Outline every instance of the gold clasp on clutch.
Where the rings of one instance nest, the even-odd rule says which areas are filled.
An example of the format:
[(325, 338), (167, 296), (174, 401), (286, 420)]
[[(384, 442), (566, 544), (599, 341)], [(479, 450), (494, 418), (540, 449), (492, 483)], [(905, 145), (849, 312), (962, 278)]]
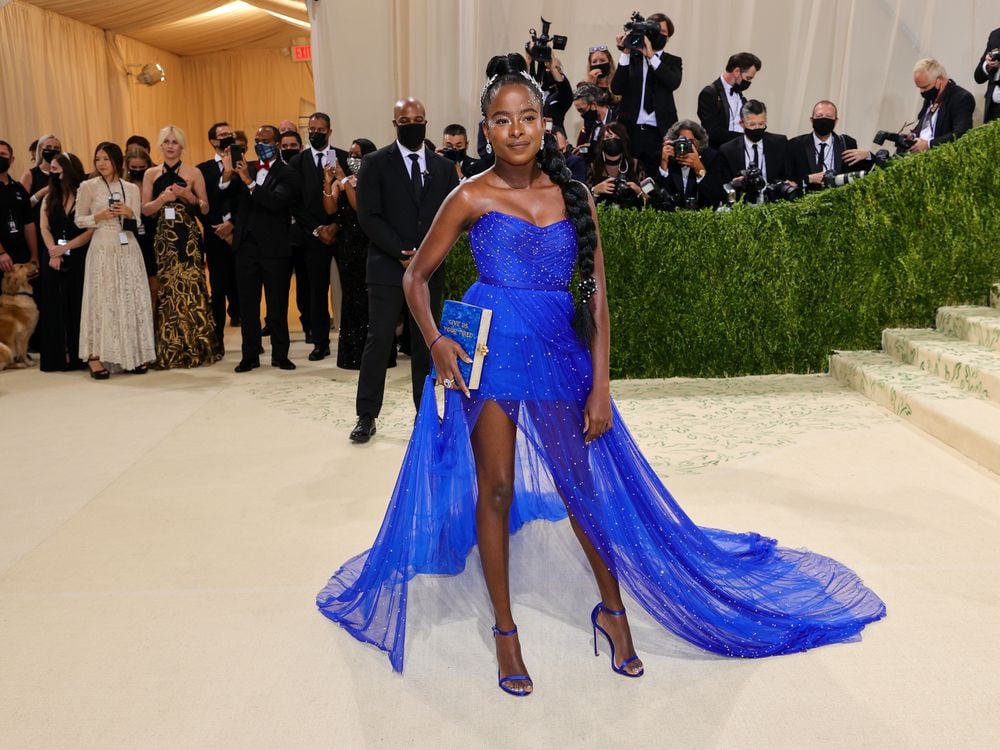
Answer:
[(476, 355), (484, 356), (488, 354), (489, 350), (486, 344), (479, 344), (476, 350)]

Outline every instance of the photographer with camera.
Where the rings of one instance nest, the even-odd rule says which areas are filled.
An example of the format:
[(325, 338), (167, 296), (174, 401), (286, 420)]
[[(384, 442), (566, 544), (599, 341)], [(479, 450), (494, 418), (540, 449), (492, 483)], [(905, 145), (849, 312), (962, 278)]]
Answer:
[(589, 83), (581, 83), (573, 93), (573, 105), (583, 121), (583, 126), (577, 140), (578, 153), (586, 158), (601, 137), (607, 125), (616, 120), (618, 111), (610, 104), (610, 96), (609, 92)]
[(949, 78), (943, 65), (935, 59), (926, 58), (916, 62), (912, 78), (924, 101), (917, 120), (918, 124), (913, 133), (917, 138), (909, 149), (910, 153), (919, 153), (941, 144), (953, 141), (972, 128), (972, 124), (975, 102), (973, 95)]
[(634, 12), (631, 20), (625, 24), (625, 32), (616, 37), (617, 46), (622, 51), (617, 68), (611, 82), (611, 93), (622, 97), (619, 119), (628, 125), (633, 151), (648, 173), (655, 173), (658, 168), (663, 138), (668, 130), (678, 119), (674, 96), (682, 81), (682, 58), (664, 52), (665, 46), (674, 33), (674, 24), (665, 14), (657, 13), (646, 19)]
[(564, 125), (564, 118), (572, 103), (572, 87), (564, 72), (562, 62), (553, 54), (553, 50), (564, 51), (567, 43), (567, 37), (560, 35), (549, 35), (551, 22), (541, 18), (542, 26), (541, 36), (533, 28), (529, 30), (530, 39), (525, 45), (524, 57), (530, 74), (539, 84), (545, 96), (543, 103), (543, 117), (550, 119), (557, 125)]
[(670, 194), (674, 208), (698, 209), (715, 206), (721, 203), (725, 197), (717, 177), (712, 174), (719, 153), (710, 146), (708, 133), (698, 124), (690, 120), (681, 120), (673, 125), (664, 138), (659, 169), (652, 176), (655, 183)]
[(744, 95), (762, 66), (760, 58), (750, 52), (741, 52), (731, 56), (727, 62), (724, 71), (719, 78), (704, 87), (699, 94), (697, 114), (701, 124), (708, 133), (710, 145), (714, 148), (720, 148), (723, 144), (740, 136), (743, 131), (740, 121), (740, 113), (743, 105), (747, 101)]
[(838, 121), (838, 111), (833, 101), (821, 100), (814, 105), (810, 118), (813, 128), (812, 132), (795, 137), (789, 141), (792, 176), (798, 183), (809, 189), (817, 189), (833, 185), (837, 176), (869, 170), (869, 152), (859, 149), (856, 141), (853, 137), (835, 132), (835, 127)]
[(466, 128), (460, 124), (452, 123), (445, 128), (442, 135), (442, 145), (436, 152), (455, 163), (457, 172), (460, 179), (465, 179), (478, 174), (489, 167), (480, 160), (467, 155), (468, 139)]
[(984, 124), (1000, 117), (1000, 27), (990, 33), (985, 50), (974, 72), (974, 79), (978, 84), (987, 83), (984, 111)]
[(604, 129), (602, 140), (596, 145), (591, 163), (590, 176), (591, 191), (597, 204), (610, 204), (628, 208), (642, 207), (645, 196), (639, 184), (645, 176), (641, 165), (632, 157), (627, 129), (623, 123), (614, 122)]
[(735, 190), (734, 196), (738, 196), (749, 202), (759, 202), (764, 199), (793, 198), (800, 190), (794, 181), (790, 165), (787, 136), (767, 132), (767, 110), (765, 104), (758, 100), (750, 100), (742, 107), (740, 124), (744, 129), (743, 137), (726, 142), (719, 151), (718, 179), (725, 189), (728, 184)]

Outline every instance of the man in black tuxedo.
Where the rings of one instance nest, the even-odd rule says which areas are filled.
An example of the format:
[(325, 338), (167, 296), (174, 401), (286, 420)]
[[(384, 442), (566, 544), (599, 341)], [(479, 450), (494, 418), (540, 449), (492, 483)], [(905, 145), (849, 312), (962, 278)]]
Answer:
[[(331, 145), (331, 119), (326, 113), (316, 112), (308, 119), (309, 147), (292, 159), (290, 166), (297, 176), (302, 192), (300, 203), (295, 207), (295, 218), (303, 244), (309, 282), (310, 311), (309, 318), (313, 348), (309, 356), (310, 361), (319, 361), (330, 355), (330, 323), (329, 298), (331, 283), (331, 265), (333, 261), (337, 229), (334, 217), (327, 214), (323, 208), (324, 169), (328, 165), (333, 169), (339, 163), (346, 173), (347, 152)], [(339, 288), (339, 276), (336, 282)]]
[(834, 102), (822, 100), (815, 104), (810, 117), (813, 127), (812, 132), (795, 137), (789, 141), (790, 167), (793, 179), (801, 185), (811, 188), (823, 188), (826, 173), (842, 174), (867, 169), (869, 164), (863, 156), (866, 152), (858, 149), (858, 144), (852, 136), (834, 132), (838, 118), (838, 112)]
[(618, 34), (617, 43), (622, 53), (610, 85), (611, 93), (622, 97), (618, 119), (628, 125), (632, 154), (643, 163), (647, 175), (656, 173), (660, 159), (663, 138), (668, 130), (678, 119), (673, 92), (680, 86), (682, 78), (682, 58), (663, 52), (665, 45), (674, 32), (674, 24), (665, 14), (657, 13), (649, 16), (647, 20), (660, 24), (660, 33), (652, 38), (644, 35), (642, 48), (636, 49), (623, 49), (628, 35)]
[[(406, 305), (402, 284), (403, 273), (423, 240), (441, 204), (459, 182), (454, 163), (425, 147), (426, 117), (424, 105), (417, 99), (409, 98), (395, 102), (393, 123), (398, 136), (394, 143), (364, 157), (357, 182), (357, 214), (362, 229), (370, 240), (366, 276), (369, 304), (369, 326), (360, 368), (356, 405), (358, 420), (350, 435), (351, 441), (365, 443), (375, 434), (375, 421), (382, 406), (387, 365), (395, 339), (395, 325), (405, 311), (411, 335), (411, 368), (414, 403), (419, 406), (424, 382), (430, 370), (430, 357), (424, 339)], [(439, 311), (444, 281), (443, 265), (430, 279), (432, 308)]]
[(974, 72), (974, 79), (978, 84), (987, 83), (984, 112), (984, 124), (1000, 117), (1000, 27), (990, 33), (985, 50)]
[(914, 69), (913, 80), (923, 99), (923, 105), (918, 116), (917, 125), (913, 132), (918, 139), (910, 149), (910, 153), (919, 153), (933, 147), (953, 141), (972, 128), (975, 100), (972, 94), (949, 79), (945, 68), (936, 59), (926, 58), (917, 62)]
[(234, 143), (233, 130), (227, 122), (217, 122), (208, 129), (208, 139), (215, 151), (214, 157), (197, 165), (204, 178), (210, 212), (203, 218), (206, 256), (211, 290), (211, 305), (215, 327), (220, 346), (224, 346), (224, 334), (228, 301), (228, 310), (234, 324), (239, 323), (240, 313), (233, 250), (233, 210), (238, 186), (231, 183), (228, 190), (221, 190), (224, 150)]
[[(291, 238), (292, 258), (292, 273), (295, 279), (296, 287), (295, 300), (304, 337), (306, 343), (311, 345), (309, 274), (306, 266), (305, 241), (301, 227), (296, 221), (293, 211)], [(302, 140), (297, 130), (282, 130), (279, 140), (281, 160), (288, 165), (302, 150)], [(284, 121), (279, 127), (284, 127), (288, 121)]]
[(767, 109), (763, 102), (756, 100), (750, 100), (742, 107), (740, 124), (743, 128), (743, 135), (724, 144), (719, 151), (719, 179), (722, 184), (729, 182), (747, 167), (754, 166), (760, 170), (766, 182), (793, 179), (789, 165), (788, 140), (786, 136), (766, 132), (767, 124)]
[(256, 131), (255, 144), (258, 161), (249, 165), (244, 159), (233, 166), (229, 152), (224, 156), (223, 189), (232, 181), (236, 186), (234, 248), (237, 281), (244, 310), (242, 321), (242, 358), (235, 371), (242, 374), (258, 367), (261, 348), (261, 329), (259, 315), (262, 285), (267, 303), (267, 317), (271, 332), (271, 365), (286, 370), (293, 370), (296, 366), (288, 359), (289, 337), (287, 321), (289, 285), (292, 253), (290, 244), (291, 208), (301, 197), (297, 173), (281, 161), (278, 150), (279, 131), (274, 125), (263, 125)]
[(465, 179), (485, 171), (488, 167), (482, 160), (471, 157), (467, 154), (468, 142), (467, 130), (462, 124), (454, 123), (445, 127), (442, 136), (442, 144), (437, 153), (454, 162), (460, 179)]
[[(680, 120), (671, 127), (664, 139), (659, 168), (652, 176), (654, 181), (673, 196), (678, 208), (697, 209), (716, 206), (723, 202), (725, 194), (718, 176), (718, 152), (709, 145), (708, 134), (700, 125), (690, 120)], [(687, 138), (690, 142), (690, 153), (678, 154), (675, 143), (678, 138)]]
[(717, 149), (725, 143), (742, 135), (740, 120), (741, 109), (746, 100), (744, 93), (749, 87), (762, 66), (760, 58), (750, 52), (742, 52), (732, 55), (728, 60), (724, 71), (719, 78), (704, 87), (699, 94), (697, 113), (701, 124), (708, 133), (710, 146)]

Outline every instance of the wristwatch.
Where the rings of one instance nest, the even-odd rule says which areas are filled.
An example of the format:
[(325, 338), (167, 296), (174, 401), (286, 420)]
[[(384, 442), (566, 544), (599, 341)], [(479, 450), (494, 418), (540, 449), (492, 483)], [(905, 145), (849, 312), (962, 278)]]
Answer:
[(696, 172), (697, 178), (701, 179), (705, 177), (707, 173), (706, 169), (702, 168)]

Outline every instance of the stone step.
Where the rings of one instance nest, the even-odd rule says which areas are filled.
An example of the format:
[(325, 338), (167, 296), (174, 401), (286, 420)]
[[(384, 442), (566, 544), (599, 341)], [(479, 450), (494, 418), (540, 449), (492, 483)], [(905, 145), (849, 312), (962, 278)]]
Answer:
[(966, 340), (954, 338), (939, 331), (927, 329), (885, 329), (882, 335), (882, 347), (884, 352), (897, 362), (912, 365), (952, 385), (1000, 404), (1000, 352), (996, 352)]
[(938, 331), (958, 339), (969, 341), (989, 349), (1000, 352), (1000, 309), (992, 307), (965, 306), (938, 307), (936, 322), (936, 327)]
[(901, 364), (882, 352), (836, 352), (830, 358), (830, 374), (838, 381), (854, 389), (968, 457), (1000, 475), (1000, 408), (979, 394), (954, 387), (934, 375), (907, 364)]

